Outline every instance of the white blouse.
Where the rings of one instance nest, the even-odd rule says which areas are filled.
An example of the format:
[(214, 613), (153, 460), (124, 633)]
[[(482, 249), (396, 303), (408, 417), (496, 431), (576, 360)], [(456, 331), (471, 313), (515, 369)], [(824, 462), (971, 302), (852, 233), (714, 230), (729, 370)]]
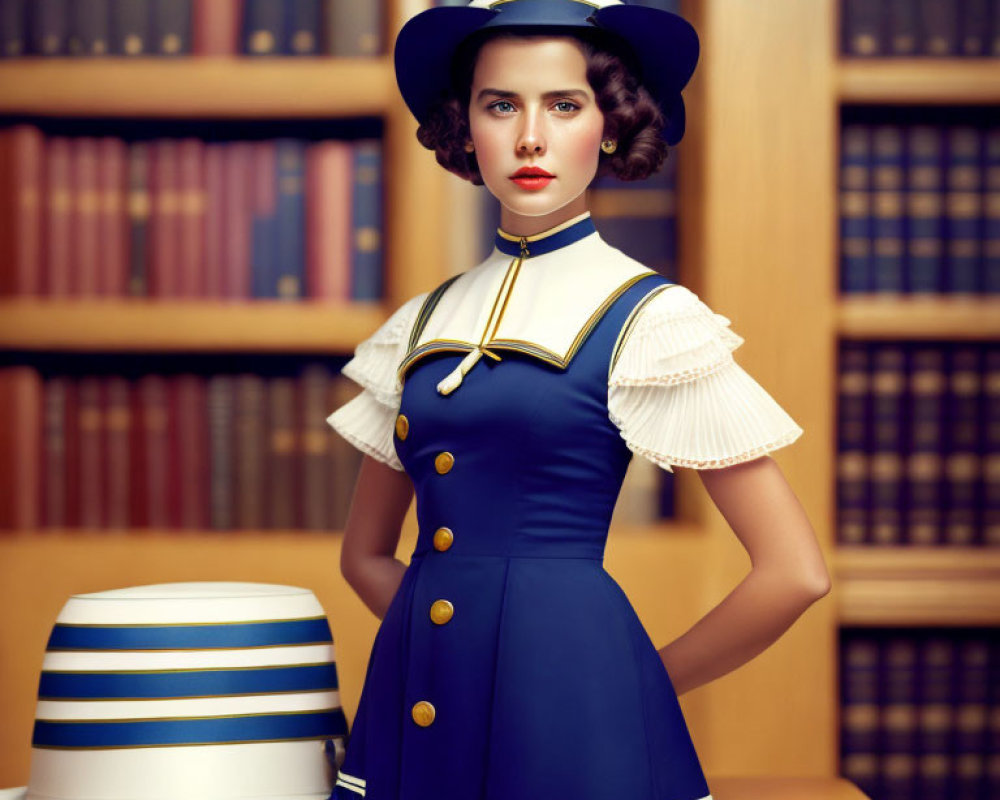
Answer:
[[(710, 309), (698, 296), (680, 284), (654, 289), (625, 323), (608, 379), (608, 414), (630, 449), (670, 472), (673, 465), (698, 469), (717, 468), (748, 461), (795, 441), (804, 431), (764, 389), (734, 360), (733, 353), (745, 340), (730, 329), (730, 320)], [(403, 389), (397, 370), (407, 353), (412, 327), (428, 292), (409, 299), (371, 337), (360, 343), (342, 373), (363, 387), (359, 395), (329, 416), (327, 422), (359, 450), (400, 471), (404, 470), (395, 452), (393, 431)]]

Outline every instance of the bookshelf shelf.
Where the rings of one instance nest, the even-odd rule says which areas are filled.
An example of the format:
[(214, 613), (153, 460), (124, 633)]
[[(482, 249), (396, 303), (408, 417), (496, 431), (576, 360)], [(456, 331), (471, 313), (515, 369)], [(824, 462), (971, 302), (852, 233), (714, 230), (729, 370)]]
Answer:
[(91, 59), (63, 58), (14, 60), (0, 63), (0, 113), (54, 116), (117, 116), (171, 118), (279, 118), (380, 116), (395, 100), (395, 86), (389, 58), (304, 58), (262, 59), (225, 57), (193, 57), (184, 59)]
[(1000, 625), (1000, 553), (985, 548), (905, 547), (838, 547), (833, 561), (840, 625)]
[(0, 349), (119, 352), (283, 352), (336, 354), (350, 352), (387, 317), (381, 303), (334, 303), (310, 301), (292, 302), (259, 300), (246, 302), (115, 300), (98, 301), (9, 299), (0, 301)]
[(837, 329), (842, 337), (850, 339), (904, 339), (1000, 340), (1000, 299), (982, 298), (902, 298), (897, 295), (873, 295), (846, 298), (839, 301), (837, 309)]
[(950, 59), (841, 59), (837, 64), (835, 75), (837, 99), (843, 103), (892, 105), (913, 104), (989, 104), (1000, 103), (1000, 70), (997, 59), (976, 58)]

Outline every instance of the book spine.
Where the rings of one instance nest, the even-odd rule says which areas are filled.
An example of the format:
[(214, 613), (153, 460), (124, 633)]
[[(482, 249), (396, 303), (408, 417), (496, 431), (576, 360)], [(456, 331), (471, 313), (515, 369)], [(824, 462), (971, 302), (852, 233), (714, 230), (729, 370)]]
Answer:
[(267, 453), (269, 477), (267, 487), (268, 528), (286, 530), (298, 527), (297, 510), (295, 500), (297, 496), (296, 487), (301, 485), (297, 455), (301, 450), (297, 443), (298, 428), (295, 411), (295, 384), (292, 378), (280, 376), (269, 378), (266, 383), (268, 410), (268, 446)]
[(280, 55), (285, 37), (284, 6), (282, 0), (245, 0), (243, 15), (242, 38), (242, 52), (247, 56), (263, 57)]
[(214, 530), (230, 530), (234, 528), (235, 495), (234, 472), (234, 445), (235, 385), (233, 377), (227, 374), (216, 374), (208, 378), (207, 395), (209, 421), (210, 463), (210, 527)]
[(910, 545), (933, 546), (942, 543), (941, 506), (942, 502), (943, 458), (941, 443), (944, 439), (945, 371), (944, 354), (939, 346), (924, 347), (918, 346), (911, 351), (908, 375), (909, 426), (906, 445), (906, 540)]
[(840, 285), (842, 293), (849, 294), (871, 291), (871, 186), (871, 132), (869, 126), (861, 124), (853, 124), (844, 127), (841, 133), (840, 182)]
[(234, 466), (236, 493), (236, 526), (242, 530), (262, 530), (265, 526), (265, 502), (267, 485), (266, 456), (267, 450), (266, 429), (265, 381), (260, 375), (241, 374), (236, 377), (235, 450)]
[(107, 297), (121, 297), (126, 294), (128, 265), (128, 221), (125, 200), (127, 189), (126, 162), (127, 156), (126, 145), (123, 140), (112, 137), (102, 137), (98, 144), (99, 175), (98, 180), (99, 199), (98, 246), (100, 254), (97, 294)]
[(69, 27), (69, 0), (33, 0), (27, 6), (28, 38), (28, 46), (30, 54), (49, 57), (67, 55), (67, 42)]
[(191, 54), (191, 37), (192, 25), (191, 0), (153, 0), (153, 11), (151, 24), (154, 54), (164, 56), (182, 56)]
[(365, 57), (376, 56), (382, 52), (384, 47), (384, 2), (370, 2), (362, 4), (350, 4), (335, 0), (326, 0), (326, 51), (331, 55), (338, 57)]
[(19, 58), (24, 56), (27, 51), (26, 31), (27, 33), (26, 0), (0, 0), (0, 58)]
[(377, 140), (361, 140), (355, 144), (353, 203), (353, 275), (352, 298), (358, 300), (379, 300), (383, 292), (382, 269), (382, 239), (381, 235), (382, 193), (381, 143)]
[(880, 642), (882, 669), (880, 679), (881, 685), (877, 704), (880, 710), (880, 739), (879, 748), (882, 776), (882, 792), (888, 796), (906, 796), (916, 789), (918, 778), (918, 740), (920, 701), (919, 690), (919, 652), (912, 636), (890, 632)]
[(192, 11), (193, 19), (193, 53), (200, 56), (229, 56), (237, 54), (238, 48), (240, 17), (240, 0), (194, 0)]
[[(286, 5), (285, 37), (282, 43), (282, 51), (285, 55), (296, 56), (315, 56), (321, 54), (322, 12), (321, 0), (287, 0)], [(353, 7), (356, 13), (360, 10), (363, 16), (368, 8), (380, 5), (380, 2), (369, 2), (362, 5), (356, 4)]]
[(839, 670), (840, 680), (841, 718), (840, 733), (841, 773), (870, 797), (880, 797), (880, 764), (878, 755), (880, 730), (880, 682), (881, 656), (879, 644), (873, 637), (844, 636), (839, 649), (841, 665)]
[(348, 142), (331, 140), (319, 142), (310, 146), (307, 152), (306, 182), (307, 186), (306, 223), (308, 296), (315, 299), (347, 301), (350, 294), (351, 231), (352, 149)]
[(46, 143), (46, 203), (45, 238), (43, 243), (44, 259), (44, 286), (46, 295), (54, 297), (68, 297), (72, 292), (72, 167), (70, 139), (63, 137), (51, 137)]
[(125, 531), (130, 527), (130, 501), (132, 474), (131, 441), (130, 432), (132, 424), (129, 382), (122, 376), (112, 375), (105, 378), (105, 410), (104, 414), (107, 482), (106, 527), (113, 530)]
[(942, 139), (941, 131), (935, 127), (917, 124), (907, 131), (906, 206), (907, 217), (906, 248), (907, 268), (905, 286), (908, 293), (930, 295), (938, 294), (944, 286), (943, 265), (943, 196)]
[(274, 276), (269, 287), (269, 295), (284, 300), (302, 300), (305, 280), (305, 147), (302, 141), (282, 138), (276, 142), (277, 176), (276, 241), (277, 253)]
[(873, 246), (873, 290), (878, 293), (894, 294), (901, 293), (903, 289), (904, 260), (903, 199), (903, 143), (902, 128), (894, 125), (882, 125), (875, 128), (873, 138), (874, 162), (873, 173), (872, 220)]
[(947, 430), (944, 477), (944, 545), (964, 546), (977, 544), (977, 512), (980, 500), (981, 457), (979, 449), (981, 436), (978, 408), (981, 396), (982, 365), (980, 348), (975, 345), (956, 344), (949, 348), (947, 365), (949, 388), (946, 408)]
[(111, 0), (110, 12), (111, 52), (116, 55), (129, 57), (148, 56), (153, 54), (152, 13), (151, 0)]
[(866, 522), (869, 505), (870, 453), (871, 388), (869, 378), (869, 346), (863, 342), (844, 342), (841, 347), (840, 356), (838, 390), (838, 421), (837, 506), (838, 510), (837, 539), (840, 545), (862, 545), (866, 539)]
[(109, 0), (74, 0), (69, 5), (70, 17), (67, 44), (69, 54), (73, 56), (105, 56), (109, 54), (111, 34)]
[(135, 297), (146, 297), (151, 295), (149, 275), (151, 242), (150, 235), (152, 201), (151, 196), (151, 147), (143, 142), (134, 142), (128, 146), (128, 194), (127, 209), (128, 241), (128, 295)]
[(252, 208), (251, 233), (252, 237), (251, 254), (252, 296), (256, 298), (272, 298), (276, 296), (276, 285), (277, 261), (287, 255), (278, 249), (277, 230), (277, 152), (274, 140), (252, 143)]
[(333, 432), (325, 422), (325, 418), (328, 414), (327, 401), (332, 374), (325, 365), (317, 363), (307, 366), (297, 384), (298, 402), (301, 416), (300, 459), (302, 467), (302, 479), (298, 482), (300, 503), (302, 511), (302, 527), (308, 530), (326, 530), (329, 524), (328, 497), (332, 482), (330, 474), (330, 437)]
[(99, 237), (98, 145), (96, 139), (89, 137), (74, 137), (71, 145), (73, 210), (72, 215), (72, 274), (76, 281), (72, 285), (72, 292), (76, 297), (91, 298), (98, 296), (98, 292), (101, 255)]
[(902, 457), (905, 366), (903, 349), (897, 345), (883, 344), (875, 351), (873, 359), (873, 435), (871, 507), (872, 520), (870, 531), (873, 545), (898, 545), (903, 544), (902, 513)]
[(206, 215), (205, 170), (204, 162), (205, 147), (203, 142), (194, 138), (184, 138), (179, 143), (178, 150), (179, 172), (178, 224), (179, 234), (179, 260), (178, 295), (185, 298), (204, 298), (205, 271), (204, 266)]
[(982, 241), (982, 174), (981, 147), (984, 139), (976, 128), (962, 125), (950, 128), (948, 132), (948, 144), (946, 190), (947, 282), (945, 290), (952, 294), (973, 294), (980, 291), (980, 260)]

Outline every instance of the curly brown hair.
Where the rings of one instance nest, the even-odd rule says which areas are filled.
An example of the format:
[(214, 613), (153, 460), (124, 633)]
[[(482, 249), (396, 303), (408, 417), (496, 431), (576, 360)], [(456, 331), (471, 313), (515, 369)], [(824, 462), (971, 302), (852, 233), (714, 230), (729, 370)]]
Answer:
[(417, 131), (417, 139), (426, 148), (434, 151), (439, 165), (478, 186), (483, 184), (475, 153), (466, 153), (464, 146), (471, 138), (468, 114), (473, 73), (480, 48), (495, 38), (521, 38), (541, 35), (570, 37), (580, 42), (586, 61), (586, 76), (605, 120), (605, 135), (617, 140), (619, 146), (612, 155), (600, 152), (597, 176), (612, 174), (624, 181), (641, 180), (658, 171), (668, 156), (669, 149), (661, 134), (668, 121), (659, 105), (637, 77), (638, 67), (627, 45), (608, 32), (573, 29), (558, 30), (548, 29), (517, 31), (495, 30), (473, 35), (460, 46), (453, 60), (451, 88), (441, 96)]

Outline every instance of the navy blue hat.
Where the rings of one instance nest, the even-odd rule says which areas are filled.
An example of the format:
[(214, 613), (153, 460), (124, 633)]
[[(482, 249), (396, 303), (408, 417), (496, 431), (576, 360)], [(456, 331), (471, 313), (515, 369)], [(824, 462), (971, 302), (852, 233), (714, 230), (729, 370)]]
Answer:
[(417, 14), (402, 27), (395, 44), (395, 69), (398, 86), (406, 104), (420, 123), (426, 122), (430, 109), (450, 87), (452, 59), (460, 43), (479, 30), (556, 28), (606, 31), (615, 35), (629, 45), (641, 69), (640, 79), (643, 85), (658, 102), (669, 120), (662, 137), (672, 146), (681, 140), (685, 127), (685, 112), (681, 91), (691, 77), (698, 59), (699, 41), (695, 29), (680, 16), (660, 9), (625, 4), (619, 0), (474, 0), (469, 5), (436, 7)]

